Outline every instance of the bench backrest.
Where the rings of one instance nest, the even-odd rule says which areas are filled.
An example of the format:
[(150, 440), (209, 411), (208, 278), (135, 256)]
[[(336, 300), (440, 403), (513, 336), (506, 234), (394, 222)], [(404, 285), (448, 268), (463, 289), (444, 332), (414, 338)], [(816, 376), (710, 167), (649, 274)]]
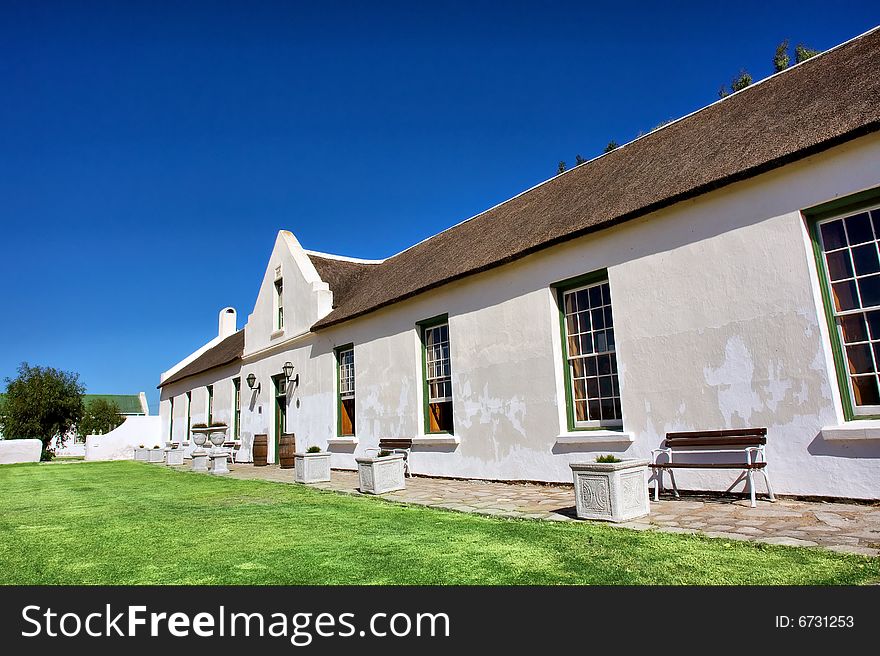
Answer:
[(665, 446), (670, 447), (721, 446), (761, 446), (766, 444), (767, 428), (745, 428), (739, 429), (675, 432), (666, 433)]
[(379, 443), (379, 447), (383, 449), (410, 449), (412, 446), (412, 438), (380, 438)]

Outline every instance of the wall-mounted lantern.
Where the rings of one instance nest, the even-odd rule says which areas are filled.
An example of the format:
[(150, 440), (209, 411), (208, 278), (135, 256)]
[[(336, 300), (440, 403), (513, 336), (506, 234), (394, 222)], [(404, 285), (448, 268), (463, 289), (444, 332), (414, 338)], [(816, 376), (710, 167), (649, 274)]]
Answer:
[(294, 383), (297, 387), (299, 384), (299, 377), (298, 373), (294, 378), (294, 365), (289, 361), (284, 363), (282, 370), (284, 374), (286, 383), (289, 383), (292, 378)]
[(257, 392), (259, 392), (262, 386), (256, 382), (256, 377), (254, 373), (251, 373), (245, 378), (249, 388), (252, 390), (256, 389)]

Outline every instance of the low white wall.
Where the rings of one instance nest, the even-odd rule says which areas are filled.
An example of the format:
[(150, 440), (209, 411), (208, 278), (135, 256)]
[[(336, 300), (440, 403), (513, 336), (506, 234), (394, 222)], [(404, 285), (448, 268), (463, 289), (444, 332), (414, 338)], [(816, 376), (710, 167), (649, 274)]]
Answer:
[(118, 427), (105, 435), (91, 435), (86, 437), (85, 460), (90, 461), (97, 461), (128, 459), (132, 459), (134, 455), (134, 448), (142, 444), (146, 447), (164, 446), (161, 436), (161, 418), (157, 416), (130, 416)]
[(0, 440), (0, 464), (10, 464), (32, 462), (39, 462), (42, 449), (42, 442), (37, 439), (12, 439), (10, 440)]

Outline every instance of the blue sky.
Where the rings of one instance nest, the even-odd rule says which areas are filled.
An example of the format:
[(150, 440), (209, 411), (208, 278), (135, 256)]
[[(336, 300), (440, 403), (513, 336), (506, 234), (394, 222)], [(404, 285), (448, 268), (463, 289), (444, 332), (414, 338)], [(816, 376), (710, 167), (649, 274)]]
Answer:
[(277, 229), (291, 229), (306, 248), (368, 258), (386, 257), (553, 175), (558, 161), (598, 155), (610, 139), (623, 143), (660, 123), (716, 101), (718, 88), (745, 67), (756, 80), (771, 74), (774, 46), (785, 37), (824, 50), (880, 24), (876, 2), (740, 2), (732, 7), (709, 7), (709, 3), (554, 3), (114, 2), (3, 2), (0, 6), (0, 275), (3, 281), (0, 333), (0, 377), (12, 376), (21, 361), (76, 371), (94, 394), (146, 391), (155, 410), (159, 373), (215, 335), (217, 310), (229, 304), (238, 309), (240, 326), (250, 312)]

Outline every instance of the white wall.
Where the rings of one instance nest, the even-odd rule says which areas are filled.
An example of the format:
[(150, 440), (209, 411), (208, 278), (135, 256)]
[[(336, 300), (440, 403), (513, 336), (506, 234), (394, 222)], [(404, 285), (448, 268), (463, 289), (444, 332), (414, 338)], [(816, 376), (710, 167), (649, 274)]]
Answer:
[(112, 431), (102, 435), (91, 435), (86, 437), (85, 454), (85, 461), (104, 461), (109, 460), (132, 459), (134, 455), (134, 448), (142, 444), (149, 449), (156, 445), (164, 446), (164, 442), (161, 438), (161, 418), (157, 416), (128, 416), (122, 424)]
[[(614, 228), (559, 245), (500, 268), (459, 281), (316, 334), (291, 333), (271, 338), (273, 268), (279, 261), (284, 269), (286, 318), (288, 306), (310, 323), (328, 308), (325, 290), (310, 279), (311, 270), (297, 277), (292, 268), (301, 266), (296, 243), (279, 238), (246, 330), (246, 351), (241, 370), (242, 382), (253, 371), (262, 385), (258, 394), (242, 387), (242, 435), (267, 432), (273, 458), (272, 376), (290, 359), (300, 376), (300, 387), (289, 391), (288, 423), (301, 450), (315, 444), (325, 449), (336, 435), (335, 346), (354, 342), (357, 398), (356, 441), (330, 445), (334, 467), (355, 467), (354, 456), (384, 437), (422, 437), (422, 377), (416, 321), (449, 313), (456, 444), (417, 446), (410, 459), (414, 472), (436, 475), (553, 481), (570, 481), (569, 462), (588, 460), (601, 453), (646, 457), (669, 430), (767, 426), (770, 470), (778, 493), (880, 498), (880, 442), (855, 444), (825, 442), (820, 429), (843, 422), (809, 242), (799, 210), (880, 184), (880, 136), (874, 135)], [(558, 313), (550, 284), (607, 267), (612, 295), (626, 441), (607, 442), (607, 433), (567, 433)], [(725, 489), (736, 475), (730, 473), (682, 472), (682, 487)], [(192, 405), (201, 408), (197, 388)]]
[(9, 464), (35, 462), (39, 462), (42, 450), (42, 442), (38, 439), (11, 439), (9, 440), (0, 440), (0, 464)]

